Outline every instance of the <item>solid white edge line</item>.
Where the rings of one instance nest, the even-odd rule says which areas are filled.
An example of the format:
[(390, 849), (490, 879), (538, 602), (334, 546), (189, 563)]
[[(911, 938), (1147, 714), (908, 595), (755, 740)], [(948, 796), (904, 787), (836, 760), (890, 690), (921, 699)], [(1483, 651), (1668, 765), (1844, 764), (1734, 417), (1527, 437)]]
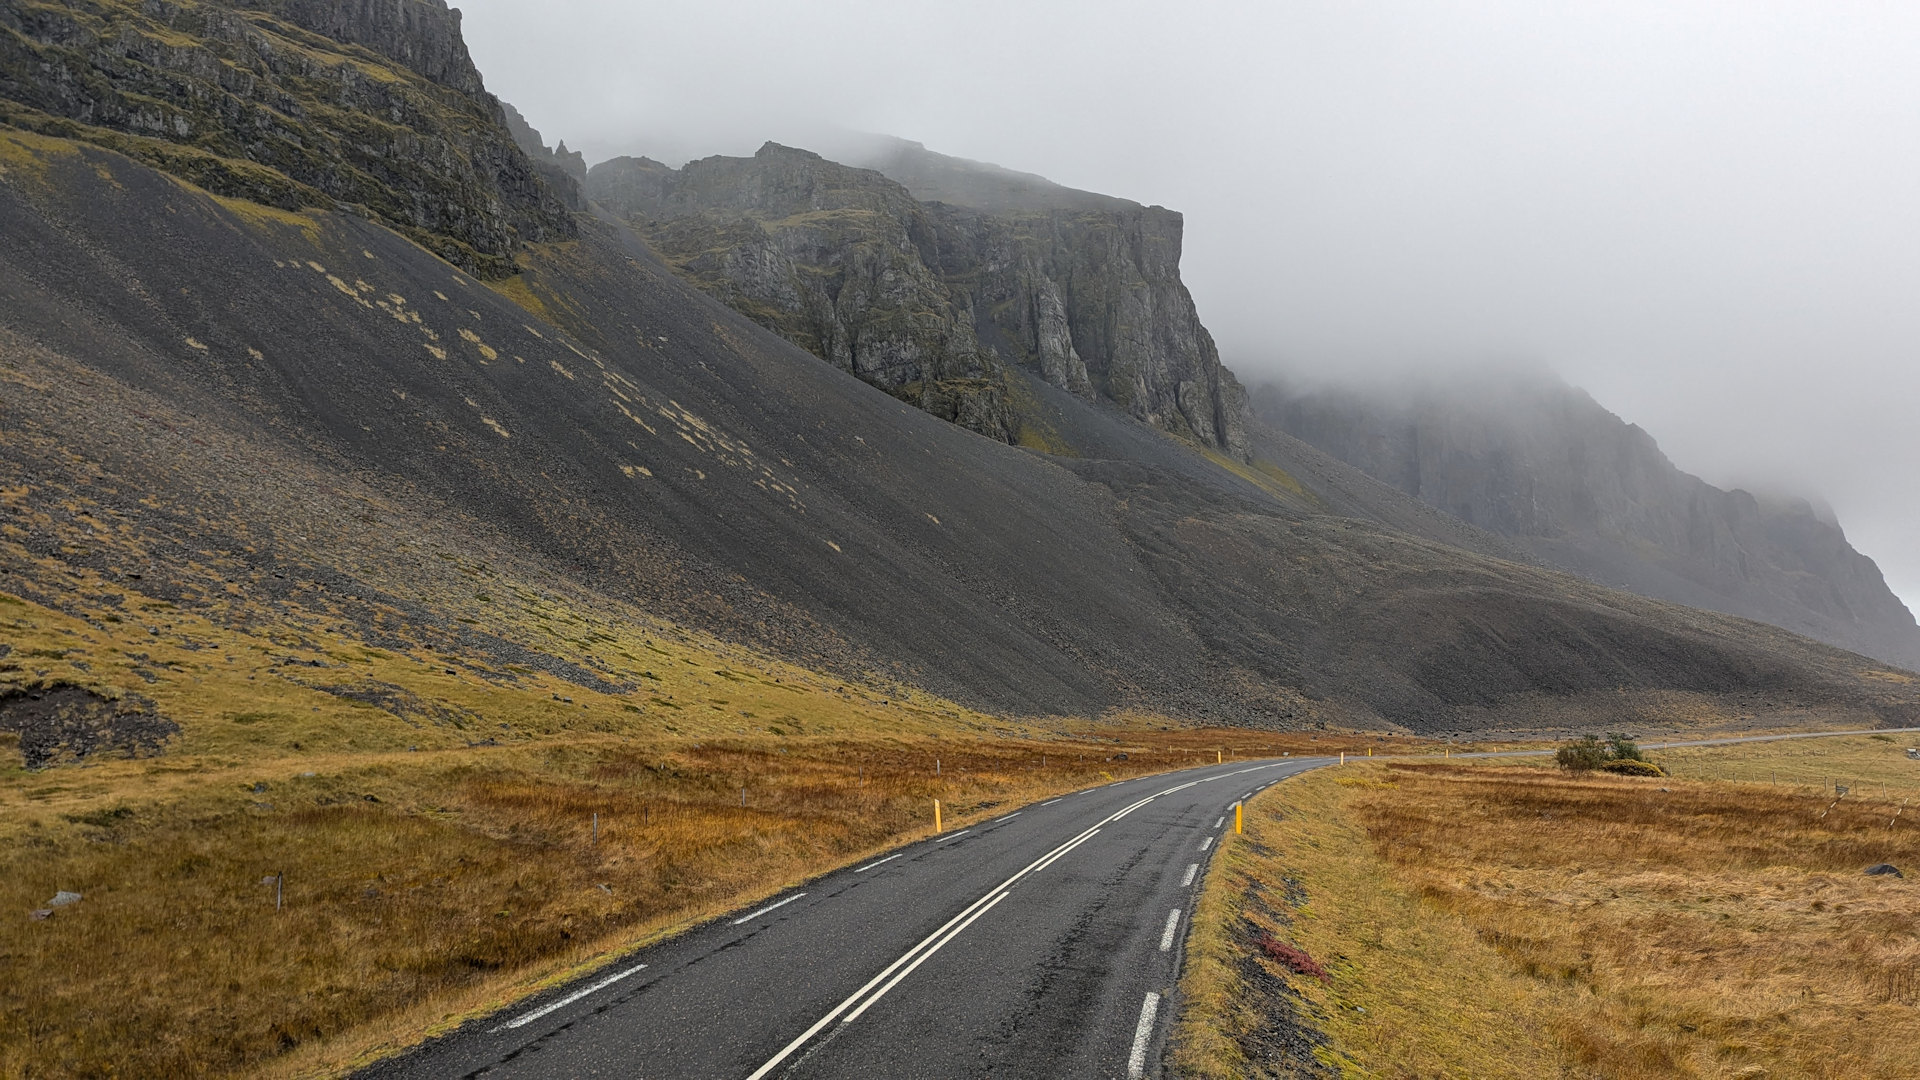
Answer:
[(1156, 992), (1148, 992), (1145, 996), (1128, 1063), (1128, 1074), (1131, 1080), (1138, 1080), (1145, 1075), (1147, 1053), (1161, 996)]
[(807, 893), (802, 892), (764, 907), (748, 915), (733, 921), (733, 925), (740, 925), (753, 920), (808, 895)]
[(1008, 896), (1009, 892), (1002, 892), (937, 943), (923, 952), (910, 964), (885, 985), (875, 992), (864, 1002), (841, 1021), (844, 1026), (853, 1022), (922, 964), (958, 936), (969, 926)]
[(1189, 865), (1181, 887), (1184, 888), (1191, 886), (1197, 874), (1199, 867), (1199, 863)]
[(1164, 952), (1170, 951), (1174, 941), (1175, 934), (1182, 913), (1180, 908), (1175, 908), (1170, 913), (1160, 942), (1159, 951)]
[(586, 988), (548, 1005), (490, 1029), (489, 1034), (518, 1028), (541, 1018), (630, 976), (646, 968), (646, 964), (640, 964), (604, 979)]
[(884, 863), (903, 856), (907, 852), (900, 852), (893, 855), (890, 855), (858, 868), (852, 872), (856, 873), (861, 873), (874, 868)]
[(935, 839), (935, 843), (940, 843), (971, 833), (971, 828), (961, 830), (957, 832), (945, 834)]

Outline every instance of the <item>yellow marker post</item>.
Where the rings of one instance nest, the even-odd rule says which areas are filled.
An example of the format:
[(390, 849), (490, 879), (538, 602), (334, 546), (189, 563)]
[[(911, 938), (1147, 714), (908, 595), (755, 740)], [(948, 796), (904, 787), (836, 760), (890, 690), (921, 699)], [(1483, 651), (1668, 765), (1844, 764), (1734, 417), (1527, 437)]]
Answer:
[(942, 832), (940, 800), (934, 799), (935, 828), (936, 834)]
[(1235, 833), (1239, 834), (1243, 833), (1243, 805), (1237, 802), (1235, 806)]
[(1374, 751), (1373, 747), (1368, 747), (1367, 752), (1367, 756), (1370, 757), (1374, 756)]
[(1345, 757), (1345, 753), (1343, 750), (1340, 755), (1340, 764), (1344, 765)]
[(1217, 764), (1223, 763), (1223, 751), (1217, 750)]

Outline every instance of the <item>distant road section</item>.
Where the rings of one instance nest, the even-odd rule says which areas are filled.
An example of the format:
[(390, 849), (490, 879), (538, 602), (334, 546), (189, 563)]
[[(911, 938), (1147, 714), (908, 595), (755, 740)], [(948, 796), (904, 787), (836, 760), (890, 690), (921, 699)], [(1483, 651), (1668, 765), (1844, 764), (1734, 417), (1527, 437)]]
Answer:
[(1222, 765), (1130, 780), (1030, 806), (830, 875), (632, 955), (571, 985), (560, 987), (360, 1073), (364, 1079), (617, 1077), (643, 1080), (767, 1080), (774, 1077), (892, 1080), (992, 1077), (1001, 1080), (1157, 1077), (1193, 898), (1236, 800), (1332, 759), (1299, 758)]

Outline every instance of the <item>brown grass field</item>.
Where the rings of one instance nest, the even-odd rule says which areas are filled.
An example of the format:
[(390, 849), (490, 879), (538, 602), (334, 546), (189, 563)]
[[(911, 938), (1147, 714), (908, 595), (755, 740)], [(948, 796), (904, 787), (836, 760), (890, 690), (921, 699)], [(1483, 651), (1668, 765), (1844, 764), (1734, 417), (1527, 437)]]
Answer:
[[(1674, 751), (1677, 779), (1629, 779), (1510, 765), (1359, 763), (1278, 786), (1254, 801), (1248, 827), (1218, 858), (1197, 917), (1176, 1056), (1181, 1076), (1890, 1078), (1916, 1075), (1920, 1030), (1920, 883), (1862, 873), (1880, 861), (1920, 871), (1920, 828), (1896, 783), (1918, 771), (1897, 735)], [(1889, 796), (1841, 797), (1765, 779), (1788, 758), (1808, 776), (1854, 774), (1868, 791), (1884, 773)], [(1301, 975), (1257, 947), (1260, 932), (1302, 950), (1332, 974), (1328, 982)]]
[[(645, 690), (621, 696), (439, 650), (374, 649), (320, 617), (290, 632), (298, 610), (252, 631), (193, 608), (131, 596), (110, 620), (93, 611), (62, 612), (0, 593), (0, 688), (64, 683), (145, 695), (182, 728), (159, 757), (92, 757), (28, 771), (0, 733), (0, 942), (0, 1077), (331, 1075), (652, 939), (930, 831), (935, 798), (951, 828), (1005, 806), (1120, 777), (1232, 757), (1405, 740), (1190, 730), (1153, 717), (1118, 716), (1102, 731), (990, 716), (893, 686), (820, 675), (668, 627), (628, 627), (558, 603), (528, 602), (537, 622), (623, 665)], [(28, 917), (60, 889), (84, 896), (43, 921)], [(276, 912), (269, 876), (284, 873), (284, 907)]]

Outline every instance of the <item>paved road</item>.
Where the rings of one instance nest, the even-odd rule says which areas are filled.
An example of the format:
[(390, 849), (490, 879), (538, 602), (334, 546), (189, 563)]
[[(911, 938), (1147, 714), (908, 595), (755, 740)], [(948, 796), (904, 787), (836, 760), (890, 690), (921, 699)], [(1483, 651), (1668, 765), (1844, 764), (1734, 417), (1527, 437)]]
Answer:
[(366, 1079), (467, 1077), (526, 1078), (620, 1077), (635, 1080), (766, 1080), (770, 1078), (1063, 1080), (1157, 1076), (1192, 902), (1220, 834), (1231, 831), (1231, 805), (1257, 789), (1328, 762), (1327, 758), (1294, 758), (1216, 766), (1125, 781), (1033, 805), (983, 824), (913, 844), (881, 860), (836, 872), (769, 900), (761, 909), (714, 921), (363, 1072)]

